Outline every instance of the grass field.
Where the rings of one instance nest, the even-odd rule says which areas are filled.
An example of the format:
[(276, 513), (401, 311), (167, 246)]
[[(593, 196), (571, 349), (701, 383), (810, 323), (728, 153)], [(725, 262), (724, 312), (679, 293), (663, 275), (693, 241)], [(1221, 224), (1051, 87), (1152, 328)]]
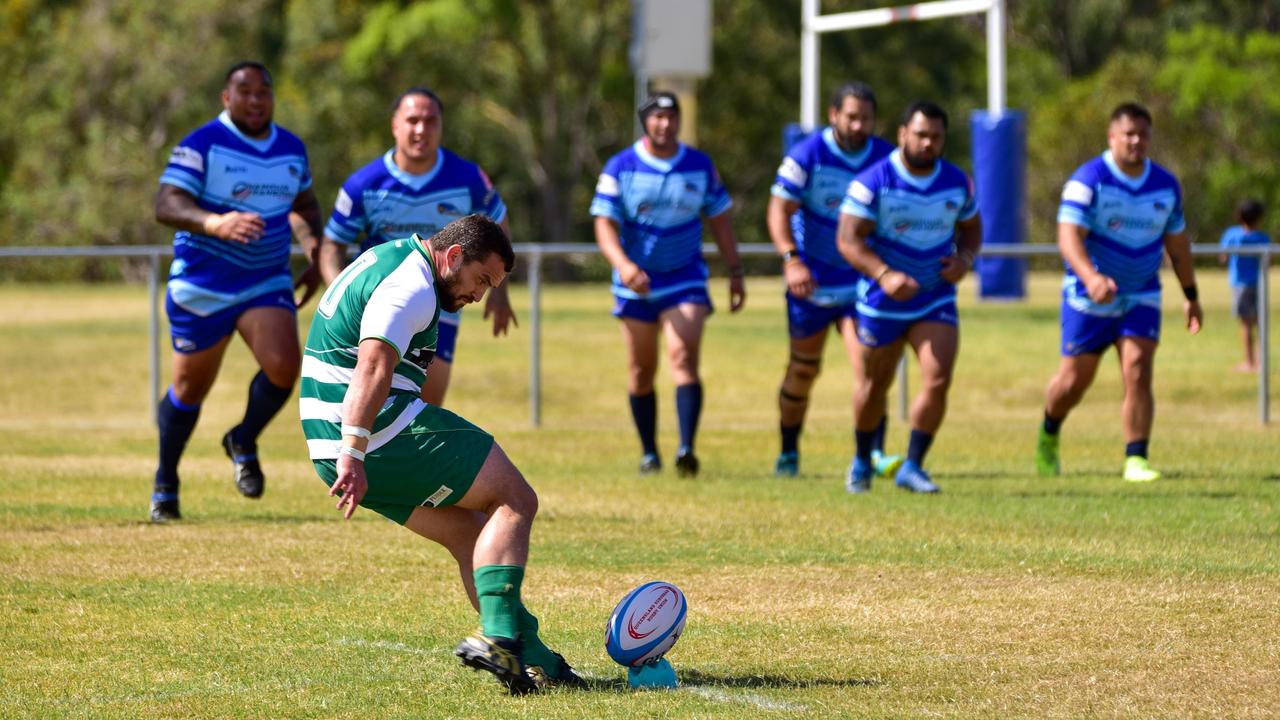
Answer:
[[(638, 452), (626, 408), (622, 345), (603, 286), (551, 287), (544, 298), (544, 425), (529, 427), (527, 297), (515, 290), (524, 326), (508, 339), (491, 340), (476, 310), (465, 321), (449, 405), (493, 432), (542, 497), (525, 595), (551, 643), (591, 678), (593, 690), (509, 699), (491, 679), (458, 667), (450, 649), (477, 624), (445, 552), (364, 510), (342, 523), (309, 465), (292, 403), (263, 436), (266, 497), (250, 502), (237, 495), (217, 440), (241, 412), (253, 362), (241, 343), (232, 348), (182, 466), (184, 522), (164, 527), (144, 523), (156, 450), (147, 379), (146, 290), (119, 286), (0, 286), (0, 657), (0, 717), (238, 718), (311, 717), (446, 718), (1028, 717), (1274, 717), (1280, 668), (1280, 430), (1258, 424), (1255, 376), (1231, 372), (1240, 350), (1222, 273), (1201, 275), (1209, 322), (1201, 336), (1186, 335), (1170, 292), (1156, 376), (1158, 410), (1151, 457), (1166, 479), (1143, 487), (1122, 483), (1118, 367), (1108, 360), (1089, 396), (1064, 427), (1062, 478), (1035, 478), (1030, 460), (1045, 384), (1057, 362), (1056, 282), (1049, 274), (1034, 276), (1027, 304), (976, 305), (970, 280), (962, 290), (962, 350), (949, 415), (929, 460), (942, 495), (914, 497), (881, 481), (869, 496), (847, 496), (841, 479), (851, 451), (850, 373), (838, 342), (831, 342), (802, 443), (802, 477), (775, 480), (776, 392), (786, 357), (784, 318), (777, 280), (753, 280), (744, 313), (716, 312), (703, 350), (707, 401), (699, 447), (705, 473), (695, 481), (636, 477)], [(691, 603), (687, 633), (670, 656), (683, 682), (675, 693), (632, 693), (602, 647), (603, 626), (615, 601), (649, 578), (675, 582)], [(663, 450), (669, 463), (676, 443), (673, 393), (664, 369), (659, 390)], [(890, 449), (902, 449), (908, 428), (893, 416)]]

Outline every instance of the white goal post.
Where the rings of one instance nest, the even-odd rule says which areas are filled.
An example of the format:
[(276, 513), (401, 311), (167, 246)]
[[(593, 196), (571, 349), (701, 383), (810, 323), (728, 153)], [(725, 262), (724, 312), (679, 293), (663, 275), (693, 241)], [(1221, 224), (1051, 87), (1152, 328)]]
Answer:
[(912, 5), (826, 15), (819, 15), (819, 0), (802, 0), (801, 75), (801, 125), (806, 132), (814, 130), (818, 125), (819, 101), (818, 87), (820, 66), (819, 35), (825, 33), (883, 26), (899, 22), (918, 21), (982, 13), (986, 13), (988, 89), (988, 112), (997, 117), (1004, 112), (1006, 104), (1006, 72), (1005, 41), (1006, 27), (1005, 0), (943, 0)]

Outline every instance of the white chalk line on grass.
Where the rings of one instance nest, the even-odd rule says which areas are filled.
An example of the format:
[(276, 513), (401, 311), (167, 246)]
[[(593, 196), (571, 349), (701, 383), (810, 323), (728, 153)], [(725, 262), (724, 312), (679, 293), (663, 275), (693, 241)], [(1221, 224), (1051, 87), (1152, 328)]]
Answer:
[(734, 702), (750, 705), (764, 710), (794, 712), (805, 711), (809, 709), (806, 705), (778, 700), (750, 693), (735, 693), (723, 689), (700, 686), (684, 686), (680, 690), (719, 702)]

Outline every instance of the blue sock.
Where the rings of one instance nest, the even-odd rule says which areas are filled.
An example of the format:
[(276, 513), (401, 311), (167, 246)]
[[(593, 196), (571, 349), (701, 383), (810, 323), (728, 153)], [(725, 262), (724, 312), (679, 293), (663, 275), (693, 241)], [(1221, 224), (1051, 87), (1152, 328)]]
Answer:
[(647, 395), (628, 395), (632, 414), (642, 445), (642, 452), (646, 454), (657, 454), (656, 441), (657, 410), (656, 393), (651, 390)]
[(703, 389), (700, 381), (676, 387), (676, 401), (679, 426), (681, 447), (691, 451), (694, 446), (694, 439), (702, 407), (703, 395)]
[(873, 450), (883, 454), (885, 437), (887, 429), (887, 412), (880, 420), (874, 432), (873, 446)]
[(1126, 458), (1134, 456), (1145, 458), (1144, 459), (1148, 457), (1148, 448), (1149, 438), (1127, 443), (1125, 451)]
[(248, 452), (256, 451), (256, 442), (263, 429), (288, 400), (292, 392), (292, 387), (281, 388), (272, 384), (263, 371), (259, 371), (250, 384), (247, 407), (241, 424), (232, 430), (232, 440), (238, 448)]
[(918, 466), (923, 467), (924, 458), (928, 451), (934, 438), (932, 434), (927, 433), (913, 429), (911, 432), (908, 449), (908, 460), (914, 463)]
[(159, 431), (159, 464), (155, 477), (155, 492), (160, 500), (174, 499), (177, 497), (179, 482), (177, 470), (182, 454), (198, 420), (200, 409), (200, 404), (187, 405), (178, 400), (170, 387), (158, 405), (157, 420)]
[(869, 466), (871, 462), (872, 453), (875, 448), (875, 439), (877, 434), (877, 430), (867, 431), (863, 431), (855, 429), (855, 447), (856, 457), (865, 464)]
[(798, 440), (802, 428), (802, 424), (798, 424), (790, 427), (780, 424), (781, 442), (781, 452), (786, 453), (798, 453)]
[(1043, 428), (1046, 433), (1050, 435), (1057, 435), (1065, 418), (1054, 418), (1050, 416), (1047, 409), (1044, 414), (1043, 423)]

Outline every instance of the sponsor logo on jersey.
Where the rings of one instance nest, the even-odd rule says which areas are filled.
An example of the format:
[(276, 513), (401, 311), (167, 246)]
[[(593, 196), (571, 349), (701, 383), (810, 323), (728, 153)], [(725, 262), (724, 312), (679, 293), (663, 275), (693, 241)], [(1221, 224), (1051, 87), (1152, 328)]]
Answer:
[(620, 196), (620, 187), (617, 178), (607, 175), (602, 174), (599, 178), (595, 191), (598, 194), (614, 197)]
[(785, 157), (777, 172), (777, 176), (798, 187), (804, 187), (807, 181), (808, 174), (802, 166), (794, 159), (790, 157)]
[(436, 207), (437, 212), (442, 215), (459, 217), (463, 215), (463, 211), (453, 204), (445, 202), (439, 202)]
[(427, 238), (439, 232), (440, 227), (434, 224), (428, 223), (393, 223), (387, 222), (379, 226), (379, 232), (385, 236), (400, 237), (417, 233)]
[(829, 209), (834, 209), (838, 207), (843, 200), (842, 196), (836, 195), (834, 196), (828, 196), (824, 201), (824, 205)]
[(344, 216), (350, 216), (353, 208), (353, 199), (346, 193), (345, 189), (340, 189), (339, 193), (335, 202), (335, 210)]
[(1061, 200), (1087, 206), (1092, 202), (1093, 196), (1093, 189), (1087, 185), (1077, 180), (1070, 180), (1064, 187)]
[(435, 349), (420, 348), (409, 351), (405, 356), (406, 360), (420, 368), (425, 372), (433, 360), (435, 355)]
[(244, 182), (239, 182), (232, 187), (232, 197), (242, 202), (252, 196), (287, 198), (293, 198), (297, 193), (296, 187), (289, 185), (265, 183), (252, 184)]
[(248, 168), (242, 166), (228, 165), (224, 165), (224, 172), (228, 174), (239, 174), (243, 173), (248, 172)]
[(204, 173), (204, 162), (203, 155), (195, 149), (183, 146), (176, 146), (172, 151), (170, 156), (169, 163), (190, 169), (200, 173)]
[(253, 195), (254, 189), (249, 183), (240, 182), (235, 185), (232, 190), (232, 197), (237, 200), (242, 201), (246, 200)]
[(859, 181), (853, 181), (849, 187), (848, 193), (855, 201), (864, 205), (869, 205), (874, 201), (875, 197), (874, 193), (867, 187)]

